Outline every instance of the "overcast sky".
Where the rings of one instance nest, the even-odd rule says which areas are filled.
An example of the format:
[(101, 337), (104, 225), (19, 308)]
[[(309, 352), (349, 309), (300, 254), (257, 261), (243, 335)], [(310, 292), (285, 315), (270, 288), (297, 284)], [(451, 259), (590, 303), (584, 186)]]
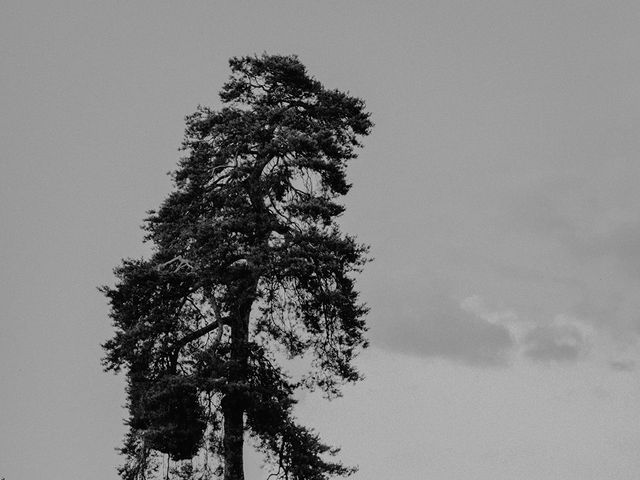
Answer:
[[(371, 347), (359, 360), (367, 379), (330, 404), (309, 394), (300, 402), (299, 418), (318, 428), (327, 441), (343, 446), (343, 460), (361, 467), (354, 480), (412, 479), (455, 480), (635, 480), (640, 477), (640, 350), (640, 4), (636, 1), (258, 1), (128, 2), (4, 1), (0, 22), (0, 476), (10, 480), (116, 479), (117, 448), (124, 433), (123, 379), (101, 372), (99, 344), (112, 335), (106, 304), (95, 286), (113, 282), (111, 270), (121, 258), (145, 255), (139, 224), (171, 189), (166, 172), (175, 168), (185, 117), (199, 104), (218, 106), (217, 92), (228, 75), (228, 57), (258, 53), (298, 54), (311, 73), (327, 86), (364, 98), (377, 126), (349, 170), (353, 186), (342, 225), (372, 247), (375, 258), (358, 282), (370, 311)], [(249, 456), (248, 479), (261, 478), (258, 457)]]

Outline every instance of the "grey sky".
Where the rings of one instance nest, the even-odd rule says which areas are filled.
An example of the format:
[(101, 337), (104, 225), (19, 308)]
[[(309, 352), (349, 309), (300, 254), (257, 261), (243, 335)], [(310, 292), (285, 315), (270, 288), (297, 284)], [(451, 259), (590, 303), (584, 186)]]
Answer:
[[(300, 404), (300, 416), (343, 447), (344, 459), (362, 467), (354, 480), (391, 478), (470, 479), (637, 479), (640, 474), (640, 383), (638, 377), (640, 318), (640, 134), (640, 6), (634, 1), (373, 1), (21, 2), (8, 0), (0, 18), (0, 111), (0, 475), (8, 480), (116, 478), (114, 449), (122, 437), (123, 380), (101, 373), (99, 344), (111, 335), (105, 302), (94, 287), (112, 281), (111, 268), (123, 257), (144, 255), (140, 221), (170, 191), (167, 173), (177, 162), (184, 118), (198, 103), (215, 106), (230, 56), (257, 53), (297, 53), (313, 75), (326, 84), (364, 98), (377, 126), (349, 173), (354, 184), (343, 226), (371, 245), (375, 258), (360, 279), (363, 296), (369, 303), (372, 347), (360, 360), (368, 379), (329, 405), (309, 394)], [(258, 478), (258, 460), (252, 457), (249, 478)]]

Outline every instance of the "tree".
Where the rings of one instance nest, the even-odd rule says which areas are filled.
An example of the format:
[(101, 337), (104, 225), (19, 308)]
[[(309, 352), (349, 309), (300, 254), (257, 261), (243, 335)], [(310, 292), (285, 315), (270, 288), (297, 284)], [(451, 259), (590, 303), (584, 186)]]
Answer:
[[(373, 126), (361, 100), (337, 90), (329, 90), (309, 75), (296, 56), (262, 56), (230, 59), (231, 76), (219, 94), (224, 107), (217, 111), (202, 106), (187, 118), (182, 157), (173, 176), (175, 189), (145, 221), (146, 239), (154, 246), (150, 259), (126, 259), (115, 269), (116, 287), (101, 287), (110, 304), (115, 336), (105, 343), (105, 370), (126, 371), (130, 430), (121, 449), (127, 460), (120, 472), (123, 479), (142, 479), (157, 473), (184, 479), (223, 475), (225, 480), (243, 480), (243, 444), (246, 431), (272, 467), (270, 478), (319, 480), (354, 472), (333, 458), (338, 450), (323, 444), (315, 432), (297, 423), (293, 414), (295, 390), (319, 388), (330, 398), (340, 394), (340, 387), (361, 377), (352, 362), (358, 351), (367, 345), (364, 337), (366, 306), (359, 302), (353, 276), (367, 262), (367, 247), (340, 231), (335, 219), (345, 211), (338, 199), (350, 190), (344, 168)], [(309, 360), (309, 373), (294, 380), (279, 363), (286, 357)], [(210, 467), (210, 458), (219, 458), (217, 470)]]

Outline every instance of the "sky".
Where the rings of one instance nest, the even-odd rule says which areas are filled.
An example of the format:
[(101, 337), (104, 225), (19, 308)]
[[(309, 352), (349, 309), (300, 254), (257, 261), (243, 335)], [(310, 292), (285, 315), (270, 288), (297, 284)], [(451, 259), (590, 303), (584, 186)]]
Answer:
[[(57, 2), (6, 0), (0, 20), (0, 474), (8, 480), (116, 479), (117, 448), (124, 433), (123, 378), (102, 372), (100, 344), (112, 335), (106, 302), (95, 287), (113, 282), (112, 268), (123, 258), (147, 254), (139, 227), (147, 210), (155, 208), (172, 188), (167, 173), (175, 167), (186, 116), (199, 104), (218, 107), (217, 92), (228, 76), (228, 57), (263, 53), (296, 54), (319, 81), (364, 99), (376, 126), (349, 172), (352, 187), (341, 226), (371, 246), (374, 259), (359, 278), (359, 287), (369, 306), (370, 346), (358, 359), (366, 381), (344, 389), (344, 397), (330, 403), (312, 394), (301, 397), (298, 419), (316, 428), (328, 442), (342, 446), (342, 460), (361, 467), (354, 480), (410, 479), (457, 480), (584, 480), (608, 478), (636, 480), (640, 475), (640, 187), (640, 28), (640, 3), (633, 1), (283, 1), (102, 2), (61, 0)], [(258, 456), (248, 454), (247, 479), (265, 478)]]

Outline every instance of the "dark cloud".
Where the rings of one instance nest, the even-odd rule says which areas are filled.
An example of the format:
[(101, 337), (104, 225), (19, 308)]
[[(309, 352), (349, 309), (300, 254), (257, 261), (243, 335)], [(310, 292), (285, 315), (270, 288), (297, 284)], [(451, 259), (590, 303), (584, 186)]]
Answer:
[(525, 355), (533, 360), (542, 361), (569, 362), (578, 360), (585, 354), (588, 347), (585, 336), (578, 327), (571, 325), (546, 325), (536, 327), (529, 331), (522, 340)]
[(504, 326), (491, 323), (469, 312), (465, 311), (454, 301), (444, 296), (430, 296), (429, 300), (425, 300), (425, 294), (415, 302), (425, 306), (421, 309), (416, 309), (396, 315), (394, 321), (385, 323), (384, 329), (377, 332), (374, 342), (398, 352), (426, 357), (447, 359), (467, 364), (480, 366), (503, 365), (508, 362), (508, 356), (514, 345), (514, 341), (508, 329)]

